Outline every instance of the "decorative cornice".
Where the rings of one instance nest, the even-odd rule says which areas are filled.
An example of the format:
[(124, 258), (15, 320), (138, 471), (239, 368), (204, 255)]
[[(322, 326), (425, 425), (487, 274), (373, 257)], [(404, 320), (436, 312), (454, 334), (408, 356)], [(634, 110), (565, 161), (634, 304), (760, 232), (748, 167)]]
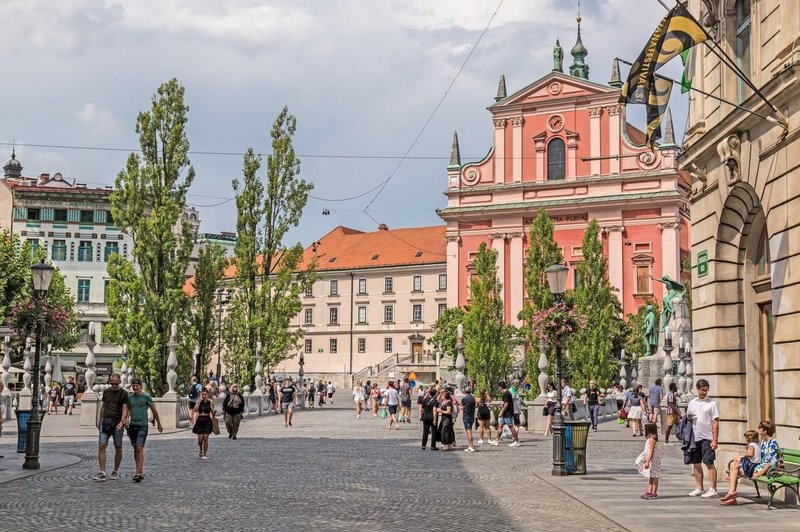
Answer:
[(509, 239), (523, 238), (526, 234), (523, 232), (513, 232), (505, 234), (507, 235), (505, 236)]
[(605, 107), (606, 112), (611, 116), (616, 116), (620, 114), (620, 105), (611, 105), (613, 106), (609, 106)]
[(446, 235), (444, 238), (447, 243), (451, 242), (455, 242), (460, 243), (462, 238), (458, 235)]
[(488, 235), (490, 240), (505, 240), (508, 236), (507, 234), (503, 233), (492, 233)]
[(614, 225), (610, 226), (607, 226), (602, 228), (601, 232), (604, 234), (608, 234), (613, 232), (617, 232), (622, 233), (625, 231), (625, 227), (621, 225)]
[(512, 127), (520, 127), (524, 125), (525, 121), (524, 117), (522, 116), (515, 116), (510, 119)]
[(679, 229), (680, 227), (680, 221), (674, 220), (670, 220), (672, 221), (667, 221), (659, 223), (658, 226), (659, 230), (663, 231), (665, 229)]
[(509, 121), (505, 118), (495, 118), (497, 119), (493, 119), (493, 124), (495, 129), (504, 129)]
[(602, 112), (602, 107), (591, 107), (589, 108), (588, 109), (590, 118), (598, 118), (601, 116)]

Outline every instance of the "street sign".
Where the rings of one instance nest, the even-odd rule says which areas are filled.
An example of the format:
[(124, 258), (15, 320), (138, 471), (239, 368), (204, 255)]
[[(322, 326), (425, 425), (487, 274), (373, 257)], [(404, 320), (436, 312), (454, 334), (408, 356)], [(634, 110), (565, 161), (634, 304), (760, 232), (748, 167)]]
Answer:
[(408, 378), (412, 380), (417, 378), (416, 377), (415, 371), (414, 373), (413, 371), (409, 373)]
[(705, 277), (708, 273), (709, 269), (708, 260), (708, 254), (706, 250), (702, 250), (697, 255), (697, 274), (699, 278)]
[(415, 380), (410, 380), (409, 385), (411, 389), (415, 388), (417, 384)]

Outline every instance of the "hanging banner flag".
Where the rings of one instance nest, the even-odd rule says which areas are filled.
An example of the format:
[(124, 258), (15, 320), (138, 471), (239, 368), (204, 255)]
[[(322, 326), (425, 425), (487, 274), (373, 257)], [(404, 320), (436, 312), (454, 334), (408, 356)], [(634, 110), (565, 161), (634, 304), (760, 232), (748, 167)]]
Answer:
[(673, 58), (696, 45), (707, 40), (708, 35), (685, 7), (679, 3), (668, 13), (658, 26), (630, 70), (628, 78), (621, 91), (619, 102), (623, 104), (631, 103), (647, 105), (648, 126), (647, 143), (652, 147), (655, 141), (661, 137), (660, 123), (671, 93), (671, 82), (656, 76), (655, 72)]
[(695, 56), (696, 50), (692, 48), (681, 53), (681, 57), (684, 67), (681, 79), (681, 93), (683, 94), (689, 92), (692, 87), (693, 71), (694, 73)]

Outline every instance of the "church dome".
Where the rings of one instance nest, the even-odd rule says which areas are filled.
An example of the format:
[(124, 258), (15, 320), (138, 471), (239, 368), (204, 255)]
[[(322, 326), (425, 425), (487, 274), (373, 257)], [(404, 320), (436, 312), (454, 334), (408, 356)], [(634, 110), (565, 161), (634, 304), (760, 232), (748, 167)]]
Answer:
[(12, 150), (11, 158), (4, 167), (5, 177), (21, 177), (22, 165), (16, 158), (15, 154), (15, 150)]

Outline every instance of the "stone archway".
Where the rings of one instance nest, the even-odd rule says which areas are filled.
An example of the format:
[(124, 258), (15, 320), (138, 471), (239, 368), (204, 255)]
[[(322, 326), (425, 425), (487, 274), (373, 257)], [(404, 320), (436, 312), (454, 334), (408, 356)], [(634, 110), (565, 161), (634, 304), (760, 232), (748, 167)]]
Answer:
[(732, 399), (739, 399), (731, 407), (737, 406), (738, 412), (729, 412), (724, 416), (731, 420), (738, 419), (741, 425), (734, 432), (741, 432), (764, 417), (771, 417), (773, 410), (772, 388), (771, 313), (771, 285), (768, 270), (766, 275), (758, 270), (768, 240), (764, 212), (757, 193), (749, 184), (740, 181), (732, 187), (721, 212), (717, 235), (715, 263), (716, 328), (718, 393)]

